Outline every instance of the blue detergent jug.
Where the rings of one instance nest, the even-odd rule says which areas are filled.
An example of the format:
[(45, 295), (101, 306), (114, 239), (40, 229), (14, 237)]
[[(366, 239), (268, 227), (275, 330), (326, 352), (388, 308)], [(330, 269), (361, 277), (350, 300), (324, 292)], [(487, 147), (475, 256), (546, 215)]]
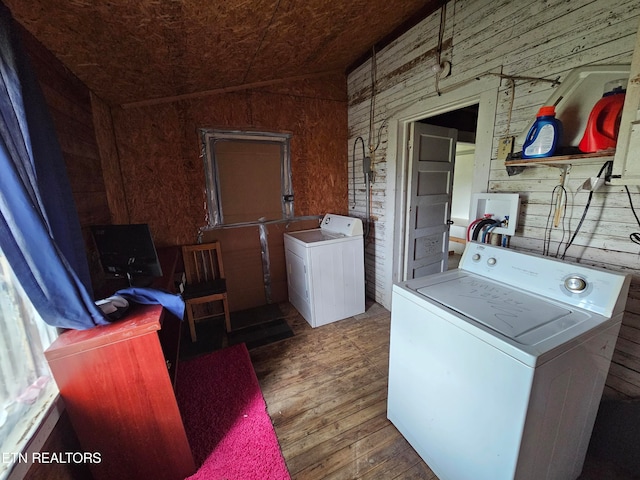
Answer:
[(553, 155), (555, 151), (562, 133), (562, 123), (555, 116), (555, 106), (542, 106), (539, 111), (535, 122), (529, 131), (523, 146), (522, 158), (535, 158), (548, 157)]

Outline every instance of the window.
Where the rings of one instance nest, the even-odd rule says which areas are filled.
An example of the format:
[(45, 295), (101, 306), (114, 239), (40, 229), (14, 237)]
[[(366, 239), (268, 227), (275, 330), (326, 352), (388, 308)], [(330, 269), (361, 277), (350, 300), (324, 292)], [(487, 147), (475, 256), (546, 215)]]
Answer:
[(285, 219), (293, 217), (293, 195), (291, 183), (290, 152), (289, 145), (290, 135), (261, 132), (238, 132), (215, 130), (201, 130), (203, 153), (207, 184), (207, 204), (209, 216), (208, 223), (209, 227), (224, 225), (261, 222)]
[(57, 329), (49, 326), (42, 320), (15, 278), (13, 272), (4, 255), (0, 249), (0, 450), (2, 457), (0, 464), (0, 479), (6, 478), (14, 463), (21, 462), (20, 455), (26, 444), (40, 424), (57, 395), (58, 391), (52, 378), (43, 352), (57, 336)]

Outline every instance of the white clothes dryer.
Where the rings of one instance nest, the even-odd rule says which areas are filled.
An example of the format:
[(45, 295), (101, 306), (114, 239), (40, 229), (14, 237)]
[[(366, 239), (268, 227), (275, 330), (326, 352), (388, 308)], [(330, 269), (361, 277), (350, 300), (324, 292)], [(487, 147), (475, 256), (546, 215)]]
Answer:
[(388, 417), (436, 474), (442, 480), (574, 480), (580, 475), (619, 330), (631, 276), (476, 243), (468, 243), (458, 269), (394, 285), (392, 297), (388, 405)]
[(363, 313), (365, 309), (364, 258), (364, 244), (362, 223), (361, 219), (326, 213), (320, 224), (320, 228), (287, 233), (284, 234), (285, 257), (287, 273), (289, 301), (312, 327), (317, 327), (355, 315)]

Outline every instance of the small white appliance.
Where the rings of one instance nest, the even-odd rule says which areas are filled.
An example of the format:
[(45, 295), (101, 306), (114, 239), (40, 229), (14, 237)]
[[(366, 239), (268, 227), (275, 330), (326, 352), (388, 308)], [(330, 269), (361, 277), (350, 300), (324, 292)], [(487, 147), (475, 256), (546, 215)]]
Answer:
[(388, 401), (388, 417), (441, 480), (512, 480), (575, 479), (580, 475), (619, 330), (630, 281), (629, 276), (479, 243), (468, 243), (458, 269), (394, 285), (392, 298)]
[(319, 228), (286, 233), (284, 235), (285, 256), (288, 282), (289, 301), (301, 314), (312, 327), (317, 327), (355, 315), (363, 313), (365, 308), (364, 259), (364, 247), (362, 221), (360, 219), (332, 214), (326, 214), (322, 220)]

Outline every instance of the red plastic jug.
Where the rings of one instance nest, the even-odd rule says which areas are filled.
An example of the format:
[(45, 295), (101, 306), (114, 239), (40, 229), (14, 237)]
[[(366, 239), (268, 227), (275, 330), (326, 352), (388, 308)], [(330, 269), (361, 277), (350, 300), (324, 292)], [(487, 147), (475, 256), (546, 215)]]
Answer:
[(625, 95), (625, 91), (622, 86), (618, 86), (604, 94), (602, 98), (596, 103), (590, 114), (584, 134), (578, 146), (580, 151), (586, 153), (594, 152), (611, 148), (615, 148), (617, 141)]

